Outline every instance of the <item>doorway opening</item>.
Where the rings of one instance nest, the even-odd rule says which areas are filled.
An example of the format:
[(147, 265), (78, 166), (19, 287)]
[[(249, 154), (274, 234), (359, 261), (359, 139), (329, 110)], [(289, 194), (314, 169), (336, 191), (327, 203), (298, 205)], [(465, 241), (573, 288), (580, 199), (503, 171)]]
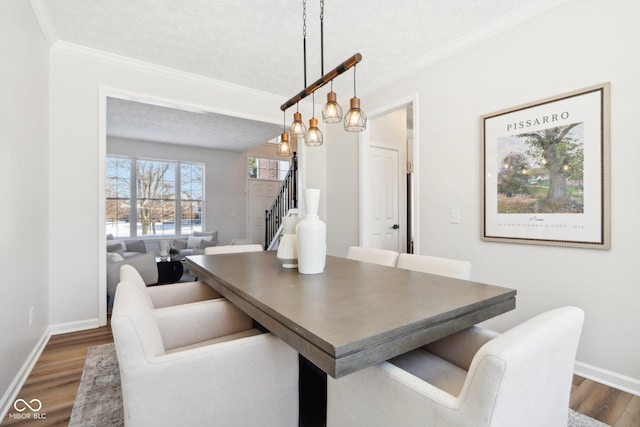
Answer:
[(415, 96), (379, 111), (371, 113), (368, 128), (361, 139), (360, 160), (360, 245), (370, 247), (409, 253), (417, 251), (417, 206), (415, 202), (418, 186), (416, 162), (417, 158), (417, 144), (414, 136), (415, 132), (416, 101)]

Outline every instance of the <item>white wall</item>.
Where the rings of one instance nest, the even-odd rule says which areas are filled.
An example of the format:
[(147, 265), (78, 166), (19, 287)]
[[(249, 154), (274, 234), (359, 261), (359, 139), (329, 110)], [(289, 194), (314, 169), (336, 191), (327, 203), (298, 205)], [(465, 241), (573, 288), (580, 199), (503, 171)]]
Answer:
[(359, 146), (359, 133), (345, 132), (342, 123), (326, 126), (325, 138), (327, 150), (327, 156), (330, 160), (327, 166), (327, 191), (329, 195), (327, 203), (327, 225), (331, 225), (327, 230), (327, 254), (337, 256), (346, 256), (348, 248), (359, 243), (359, 200), (358, 196), (360, 169), (358, 164)]
[[(556, 8), (498, 36), (483, 42), (362, 98), (364, 111), (378, 109), (417, 92), (419, 96), (416, 138), (419, 144), (420, 190), (418, 197), (421, 253), (472, 260), (473, 280), (517, 288), (517, 309), (489, 322), (490, 326), (502, 330), (544, 310), (567, 304), (577, 305), (586, 311), (586, 320), (577, 359), (580, 372), (640, 393), (640, 343), (638, 329), (640, 322), (640, 265), (638, 261), (640, 234), (636, 219), (640, 210), (640, 194), (634, 174), (640, 155), (637, 120), (640, 91), (640, 58), (637, 54), (640, 31), (635, 20), (640, 13), (640, 4), (634, 0), (569, 0)], [(612, 247), (610, 251), (481, 242), (481, 156), (480, 117), (488, 113), (607, 81), (611, 81), (611, 189)], [(461, 224), (450, 224), (449, 216), (452, 207), (461, 210)], [(336, 159), (329, 149), (328, 168), (345, 162), (344, 158)], [(333, 184), (328, 192), (342, 192)], [(329, 233), (337, 226), (332, 221), (328, 225)]]
[(248, 167), (246, 157), (244, 153), (167, 144), (136, 140), (109, 137), (107, 141), (107, 153), (149, 158), (199, 162), (205, 164), (205, 230), (217, 230), (220, 244), (229, 244), (233, 238), (244, 238), (247, 234), (246, 196)]
[[(281, 98), (212, 81), (116, 57), (106, 56), (65, 44), (55, 44), (50, 54), (51, 89), (50, 98), (51, 131), (50, 140), (51, 169), (50, 174), (50, 216), (52, 248), (50, 252), (51, 322), (55, 332), (99, 325), (103, 301), (98, 284), (104, 275), (104, 231), (99, 221), (104, 207), (101, 170), (106, 150), (104, 132), (105, 94), (127, 94), (145, 99), (156, 99), (174, 105), (182, 105), (208, 111), (276, 123), (283, 120), (278, 106), (282, 102)], [(69, 268), (71, 253), (73, 268)]]
[[(5, 0), (0, 3), (0, 55), (2, 62), (0, 69), (0, 156), (2, 162), (0, 169), (0, 181), (3, 185), (2, 204), (0, 211), (0, 268), (2, 275), (0, 286), (0, 417), (12, 403), (24, 374), (28, 374), (27, 364), (35, 358), (37, 350), (47, 341), (49, 320), (48, 297), (48, 174), (48, 49), (29, 2), (22, 0)], [(33, 323), (29, 326), (29, 308), (33, 306)]]

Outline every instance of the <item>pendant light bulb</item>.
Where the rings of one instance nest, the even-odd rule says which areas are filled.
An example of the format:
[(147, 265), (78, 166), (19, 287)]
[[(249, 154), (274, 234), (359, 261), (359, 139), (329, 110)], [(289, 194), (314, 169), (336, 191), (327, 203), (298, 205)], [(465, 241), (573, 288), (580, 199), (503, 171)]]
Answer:
[(311, 118), (309, 122), (309, 129), (307, 133), (307, 137), (305, 141), (305, 145), (310, 146), (317, 146), (322, 145), (323, 141), (323, 136), (321, 132), (317, 126), (319, 121), (315, 118)]
[[(322, 111), (322, 115), (324, 123), (337, 123), (342, 121), (343, 116), (343, 112), (341, 107), (337, 102), (337, 96), (335, 92), (334, 93), (332, 88), (331, 90), (327, 95), (327, 102), (324, 107)], [(331, 87), (333, 86), (332, 83), (334, 81), (331, 81)]]
[(360, 108), (360, 100), (356, 94), (356, 68), (354, 65), (354, 95), (350, 102), (350, 108), (344, 118), (344, 127), (345, 131), (355, 132), (359, 132), (365, 130), (366, 126), (367, 118), (363, 111)]
[(302, 117), (301, 113), (297, 112), (294, 115), (294, 119), (290, 127), (290, 133), (292, 137), (294, 136), (298, 138), (304, 138), (307, 131), (306, 127), (302, 121)]
[(283, 113), (283, 132), (280, 137), (280, 140), (277, 146), (277, 154), (283, 156), (291, 156), (291, 146), (289, 142), (289, 135), (286, 131), (286, 109)]
[(360, 108), (360, 99), (356, 97), (350, 99), (350, 108), (345, 116), (344, 121), (344, 130), (354, 132), (359, 132), (365, 130), (366, 126), (367, 118), (365, 114)]
[(285, 132), (283, 132), (280, 137), (280, 141), (277, 147), (277, 154), (281, 156), (290, 156), (292, 152), (290, 143), (289, 142), (289, 134)]

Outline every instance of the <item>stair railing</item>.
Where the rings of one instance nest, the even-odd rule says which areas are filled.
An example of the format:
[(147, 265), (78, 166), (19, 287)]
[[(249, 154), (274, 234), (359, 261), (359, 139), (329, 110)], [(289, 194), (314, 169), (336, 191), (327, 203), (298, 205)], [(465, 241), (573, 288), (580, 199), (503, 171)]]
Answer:
[(291, 209), (297, 208), (298, 201), (297, 196), (298, 191), (297, 186), (297, 179), (298, 161), (296, 153), (294, 151), (290, 168), (281, 185), (275, 197), (270, 209), (265, 211), (265, 242), (264, 246), (266, 251), (271, 246), (271, 242), (276, 238), (283, 218), (287, 213)]

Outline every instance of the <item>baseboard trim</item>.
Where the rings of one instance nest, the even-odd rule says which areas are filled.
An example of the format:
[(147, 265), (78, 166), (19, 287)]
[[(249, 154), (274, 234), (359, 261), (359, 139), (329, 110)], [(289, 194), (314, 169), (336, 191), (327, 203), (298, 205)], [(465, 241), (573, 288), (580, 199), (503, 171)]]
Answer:
[(0, 423), (5, 419), (15, 400), (43, 351), (47, 344), (51, 336), (50, 328), (46, 328), (43, 334), (38, 341), (25, 361), (9, 387), (0, 400)]
[(97, 328), (101, 326), (99, 318), (93, 318), (95, 319), (90, 319), (79, 321), (50, 325), (51, 335), (56, 335), (65, 333), (76, 332), (84, 330)]
[(631, 394), (638, 396), (640, 396), (640, 380), (638, 379), (619, 374), (611, 371), (581, 362), (576, 361), (575, 363), (574, 370), (575, 374)]

